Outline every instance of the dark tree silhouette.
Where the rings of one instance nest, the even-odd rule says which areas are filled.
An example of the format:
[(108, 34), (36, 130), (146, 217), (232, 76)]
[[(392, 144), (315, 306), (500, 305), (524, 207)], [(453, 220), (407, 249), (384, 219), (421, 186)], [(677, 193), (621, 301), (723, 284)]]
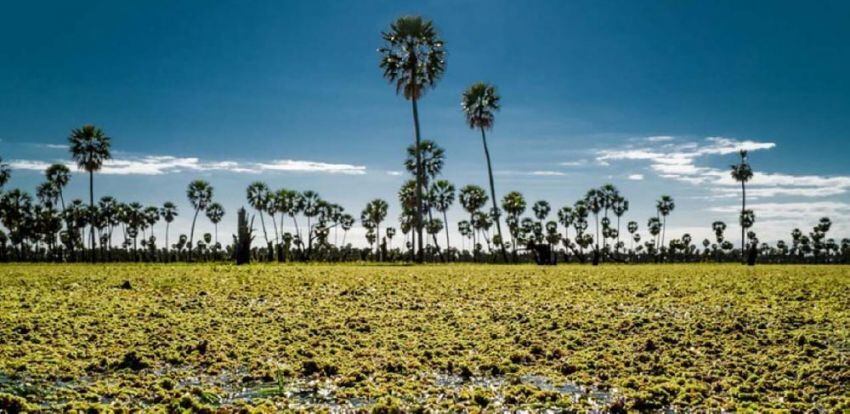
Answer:
[[(93, 253), (95, 246), (95, 233), (94, 224), (95, 222), (93, 172), (100, 170), (106, 160), (111, 159), (111, 138), (106, 135), (101, 129), (92, 125), (84, 125), (83, 127), (72, 130), (69, 139), (69, 149), (74, 160), (79, 168), (89, 173), (90, 213), (90, 245)], [(94, 261), (94, 253), (90, 258)]]
[(190, 231), (189, 242), (190, 250), (195, 247), (193, 243), (194, 241), (194, 231), (197, 218), (199, 212), (205, 210), (212, 201), (213, 193), (213, 188), (208, 182), (201, 180), (194, 180), (189, 185), (187, 189), (187, 197), (194, 210), (195, 210)]

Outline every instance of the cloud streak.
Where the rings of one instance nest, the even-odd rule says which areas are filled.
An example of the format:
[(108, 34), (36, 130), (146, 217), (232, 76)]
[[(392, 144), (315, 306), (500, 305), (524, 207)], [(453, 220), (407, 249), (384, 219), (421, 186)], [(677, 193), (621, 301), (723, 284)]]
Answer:
[[(328, 163), (324, 162), (286, 159), (259, 163), (255, 162), (249, 163), (230, 161), (203, 161), (196, 157), (158, 156), (145, 156), (133, 158), (117, 158), (106, 161), (99, 173), (110, 175), (159, 175), (184, 172), (196, 172), (213, 171), (256, 174), (264, 172), (283, 172), (358, 175), (366, 174), (366, 166)], [(13, 160), (9, 162), (11, 169), (43, 171), (52, 163), (38, 160)], [(60, 161), (57, 163), (66, 164), (71, 170), (76, 170), (76, 166), (73, 162)]]

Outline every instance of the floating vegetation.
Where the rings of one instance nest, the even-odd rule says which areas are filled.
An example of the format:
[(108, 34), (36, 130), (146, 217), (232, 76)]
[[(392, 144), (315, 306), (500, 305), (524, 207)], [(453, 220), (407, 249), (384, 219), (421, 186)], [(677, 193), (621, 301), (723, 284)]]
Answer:
[(850, 267), (764, 266), (754, 269), (730, 265), (556, 267), (455, 265), (418, 267), (325, 265), (278, 266), (180, 265), (3, 265), (0, 276), (0, 411), (123, 410), (193, 411), (254, 409), (261, 412), (294, 410), (344, 412), (428, 409), (440, 411), (577, 411), (581, 412), (782, 410), (839, 412), (850, 409)]

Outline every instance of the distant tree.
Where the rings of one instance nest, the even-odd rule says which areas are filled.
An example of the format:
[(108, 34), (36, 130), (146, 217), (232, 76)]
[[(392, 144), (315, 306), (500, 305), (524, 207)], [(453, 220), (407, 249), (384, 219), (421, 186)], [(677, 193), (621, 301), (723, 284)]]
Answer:
[[(374, 199), (367, 204), (361, 214), (361, 221), (367, 229), (374, 229), (376, 238), (380, 240), (380, 225), (386, 217), (388, 210), (388, 203), (381, 199)], [(379, 251), (376, 250), (376, 254), (380, 254)]]
[(585, 205), (590, 212), (594, 214), (596, 229), (595, 248), (597, 255), (599, 252), (599, 240), (600, 236), (599, 227), (599, 214), (605, 206), (605, 194), (601, 191), (597, 189), (591, 189), (586, 194), (584, 198)]
[[(415, 142), (415, 148), (419, 149), (421, 140), (417, 102), (423, 96), (426, 89), (434, 87), (445, 70), (445, 51), (433, 23), (418, 16), (403, 16), (391, 24), (389, 30), (382, 32), (383, 46), (378, 50), (382, 54), (380, 65), (384, 77), (396, 86), (396, 94), (401, 93), (407, 99), (411, 101), (413, 113)], [(422, 262), (424, 258), (424, 244), (422, 231), (424, 206), (422, 162), (417, 150), (417, 167), (415, 193), (416, 215), (416, 227), (419, 249), (417, 261)]]
[(225, 214), (225, 210), (221, 204), (216, 202), (212, 202), (207, 208), (205, 213), (208, 219), (214, 224), (215, 242), (216, 246), (218, 244), (217, 233), (217, 227), (218, 223), (222, 220)]
[(190, 231), (189, 241), (190, 251), (194, 246), (194, 231), (197, 217), (200, 211), (204, 211), (212, 201), (213, 193), (213, 188), (208, 182), (201, 180), (194, 180), (189, 185), (187, 191), (187, 197), (194, 210), (195, 210)]
[(46, 181), (57, 191), (62, 210), (66, 209), (63, 195), (63, 191), (69, 182), (70, 178), (70, 170), (65, 164), (53, 164), (45, 170)]
[[(90, 245), (93, 252), (95, 245), (94, 224), (95, 220), (94, 213), (94, 197), (93, 176), (94, 172), (100, 170), (105, 161), (109, 160), (111, 156), (110, 148), (111, 144), (111, 138), (106, 135), (101, 129), (91, 125), (84, 125), (83, 127), (72, 130), (69, 139), (69, 149), (74, 160), (79, 168), (89, 173), (89, 183), (90, 201), (89, 205), (91, 209), (90, 224), (91, 222)], [(94, 254), (92, 253), (91, 259), (94, 260)]]
[(450, 250), (450, 242), (448, 226), (447, 211), (455, 201), (455, 186), (446, 180), (436, 180), (431, 186), (429, 193), (429, 204), (442, 214), (445, 225), (446, 241), (446, 250)]
[(255, 181), (248, 186), (246, 190), (246, 197), (248, 202), (251, 207), (258, 211), (261, 221), (261, 225), (266, 245), (269, 245), (269, 241), (267, 231), (264, 222), (263, 212), (267, 209), (267, 206), (270, 201), (271, 197), (270, 191), (268, 185), (260, 181)]
[(170, 249), (169, 240), (169, 235), (170, 225), (178, 215), (178, 210), (176, 205), (172, 202), (166, 201), (163, 205), (160, 210), (160, 215), (162, 216), (166, 223), (165, 245), (166, 249)]
[[(475, 214), (487, 203), (488, 198), (484, 189), (476, 185), (469, 185), (462, 187), (459, 193), (459, 201), (464, 210), (470, 215), (470, 223), (474, 231)], [(476, 238), (475, 231), (472, 232), (473, 244), (476, 244)]]
[(663, 246), (664, 244), (666, 232), (666, 218), (675, 208), (675, 203), (672, 197), (668, 195), (662, 195), (660, 199), (656, 203), (656, 208), (662, 219), (662, 230), (660, 246)]

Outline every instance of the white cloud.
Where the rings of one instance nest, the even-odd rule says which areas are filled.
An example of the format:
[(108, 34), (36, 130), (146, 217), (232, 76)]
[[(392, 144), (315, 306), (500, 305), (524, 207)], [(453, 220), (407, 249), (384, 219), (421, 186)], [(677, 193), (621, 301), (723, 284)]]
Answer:
[[(234, 161), (212, 161), (206, 162), (194, 157), (154, 156), (144, 156), (135, 158), (117, 158), (106, 161), (99, 173), (113, 175), (157, 175), (190, 171), (219, 171), (239, 173), (259, 173), (265, 171), (274, 171), (359, 175), (366, 173), (366, 167), (362, 166), (346, 164), (334, 164), (314, 161), (292, 160), (278, 160), (267, 163), (242, 163)], [(9, 164), (12, 169), (44, 171), (51, 163), (38, 160), (13, 160)], [(59, 161), (75, 171), (77, 166), (71, 162)]]
[(579, 159), (581, 160), (571, 161), (561, 162), (559, 165), (566, 167), (578, 167), (583, 166), (588, 164), (588, 161), (584, 159)]
[(284, 171), (297, 172), (317, 172), (334, 174), (361, 175), (366, 173), (366, 167), (362, 166), (347, 164), (333, 164), (321, 162), (293, 160), (277, 160), (270, 163), (261, 163), (256, 165), (262, 170)]
[(635, 180), (637, 181), (645, 179), (643, 174), (631, 174), (626, 177), (630, 180)]
[(386, 174), (392, 176), (401, 176), (403, 173), (400, 171), (386, 171)]
[[(648, 161), (651, 169), (660, 177), (697, 185), (706, 185), (717, 198), (729, 197), (736, 193), (740, 184), (733, 179), (729, 171), (711, 167), (696, 165), (699, 159), (706, 156), (734, 154), (741, 150), (755, 151), (773, 149), (776, 143), (747, 140), (737, 140), (721, 137), (708, 137), (703, 142), (671, 143), (667, 140), (656, 137), (647, 140), (656, 144), (613, 150), (598, 151), (597, 160), (603, 162), (628, 160), (633, 161)], [(829, 177), (810, 175), (793, 175), (781, 173), (768, 173), (756, 171), (752, 179), (748, 184), (748, 195), (757, 198), (764, 198), (782, 196), (819, 197), (843, 194), (850, 190), (850, 176)]]
[(529, 174), (531, 175), (538, 176), (566, 176), (566, 174), (562, 172), (557, 171), (553, 171), (543, 170), (541, 171), (533, 171)]
[(674, 137), (670, 136), (649, 136), (651, 137), (646, 137), (645, 140), (649, 142), (665, 142), (674, 140)]

